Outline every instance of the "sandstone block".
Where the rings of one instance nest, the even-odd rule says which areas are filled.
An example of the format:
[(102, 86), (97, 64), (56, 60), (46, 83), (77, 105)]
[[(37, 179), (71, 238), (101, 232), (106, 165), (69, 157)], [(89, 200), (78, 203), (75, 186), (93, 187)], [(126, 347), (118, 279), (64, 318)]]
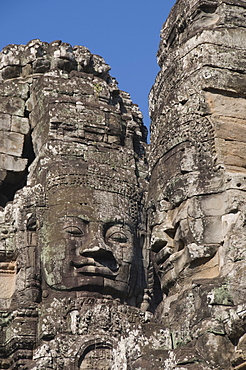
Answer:
[(33, 73), (43, 73), (49, 70), (50, 68), (50, 61), (46, 59), (42, 58), (37, 58), (33, 63)]
[(239, 167), (246, 168), (246, 156), (245, 158), (246, 153), (245, 142), (243, 141), (229, 141), (221, 139), (216, 139), (215, 141), (218, 154), (218, 163), (222, 163), (226, 165), (226, 167), (234, 166)]
[(4, 68), (3, 68), (1, 72), (2, 77), (5, 81), (6, 80), (14, 78), (19, 77), (21, 73), (21, 66), (8, 66)]
[(30, 128), (29, 126), (29, 122), (28, 118), (25, 118), (17, 116), (13, 116), (12, 119), (11, 127), (11, 131), (25, 135), (29, 133)]
[(24, 100), (28, 99), (29, 88), (29, 84), (25, 81), (18, 79), (14, 79), (12, 80), (7, 80), (0, 82), (0, 96), (11, 97), (18, 97), (23, 99)]
[(8, 155), (12, 155), (17, 157), (21, 157), (23, 151), (24, 141), (24, 135), (18, 133), (12, 132), (0, 131), (0, 152)]
[(13, 97), (2, 97), (0, 103), (0, 112), (5, 113), (7, 113), (13, 115), (24, 116), (25, 102), (21, 98)]
[(0, 113), (0, 131), (10, 131), (11, 127), (11, 115), (3, 113)]
[(25, 170), (27, 166), (28, 160), (28, 159), (23, 158), (19, 158), (9, 155), (4, 154), (0, 154), (0, 167), (8, 171), (19, 172), (21, 172)]

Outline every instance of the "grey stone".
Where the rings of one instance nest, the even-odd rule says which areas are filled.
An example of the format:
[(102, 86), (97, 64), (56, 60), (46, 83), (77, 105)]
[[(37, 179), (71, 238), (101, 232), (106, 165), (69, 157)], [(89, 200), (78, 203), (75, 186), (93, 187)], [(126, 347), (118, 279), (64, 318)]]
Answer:
[(0, 130), (3, 131), (10, 131), (11, 125), (11, 115), (3, 113), (0, 113)]
[(0, 171), (0, 368), (40, 370), (49, 369), (202, 369), (206, 370), (244, 369), (246, 364), (245, 225), (245, 178), (245, 2), (238, 0), (178, 0), (162, 29), (158, 59), (160, 70), (150, 93), (151, 143), (147, 149), (146, 130), (142, 122), (142, 115), (128, 93), (119, 90), (116, 79), (109, 75), (110, 67), (101, 56), (91, 54), (84, 46), (73, 46), (58, 40), (49, 44), (36, 39), (25, 45), (8, 45), (0, 55), (0, 134), (1, 138)]
[(26, 135), (29, 133), (30, 129), (29, 122), (28, 118), (19, 117), (17, 116), (13, 116), (12, 119), (11, 127), (11, 131), (18, 133), (20, 133), (24, 135)]
[[(242, 15), (245, 11), (245, 3), (238, 1), (177, 1), (161, 31), (161, 40), (158, 54), (160, 71), (150, 94), (150, 108), (152, 117), (150, 154), (149, 158), (151, 175), (148, 196), (148, 220), (152, 261), (162, 289), (163, 299), (157, 311), (161, 321), (174, 333), (173, 341), (179, 349), (169, 352), (168, 361), (175, 369), (182, 365), (186, 368), (185, 362), (178, 362), (178, 356), (186, 354), (187, 347), (204, 354), (196, 357), (198, 364), (193, 368), (201, 368), (204, 358), (209, 368), (230, 369), (244, 363), (244, 354), (235, 356), (235, 345), (245, 333), (244, 314), (239, 320), (237, 313), (244, 301), (245, 281), (241, 273), (245, 266), (244, 249), (245, 240), (244, 219), (245, 197), (243, 189), (245, 182), (244, 124), (245, 118), (245, 81), (243, 56), (245, 52), (244, 28), (245, 24)], [(236, 184), (230, 182), (233, 178), (241, 179)], [(239, 258), (237, 246), (243, 255)]]
[(19, 157), (21, 157), (23, 151), (24, 141), (24, 135), (14, 132), (1, 131), (0, 134), (0, 152), (5, 154), (14, 156)]
[(8, 171), (19, 172), (23, 172), (26, 168), (28, 160), (23, 158), (20, 158), (9, 155), (5, 153), (6, 154), (0, 154), (0, 160), (1, 168), (2, 168)]

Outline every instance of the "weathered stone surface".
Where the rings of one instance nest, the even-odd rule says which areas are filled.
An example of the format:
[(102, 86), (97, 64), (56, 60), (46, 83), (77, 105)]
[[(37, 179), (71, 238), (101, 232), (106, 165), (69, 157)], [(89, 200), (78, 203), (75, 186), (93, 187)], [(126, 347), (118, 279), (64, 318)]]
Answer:
[(11, 115), (3, 113), (1, 113), (0, 116), (0, 130), (3, 131), (10, 131), (11, 127)]
[(3, 113), (7, 113), (13, 115), (25, 116), (24, 115), (24, 106), (25, 104), (23, 100), (19, 98), (3, 97), (1, 98), (0, 111)]
[[(137, 106), (132, 103), (129, 94), (120, 91), (115, 80), (109, 74), (110, 68), (101, 57), (93, 55), (84, 47), (74, 47), (59, 41), (48, 44), (34, 40), (26, 46), (12, 46), (3, 50), (2, 59), (2, 96), (2, 154), (0, 166), (3, 170), (2, 191), (2, 203), (4, 207), (0, 224), (2, 257), (0, 264), (0, 306), (2, 314), (2, 336), (0, 340), (1, 366), (7, 368), (49, 369), (68, 368), (80, 368), (113, 366), (124, 368), (133, 364), (145, 343), (160, 335), (160, 327), (155, 334), (143, 332), (149, 317), (139, 306), (147, 305), (146, 284), (147, 254), (143, 248), (145, 225), (143, 208), (147, 173), (145, 152), (146, 130), (142, 122), (142, 115)], [(6, 105), (11, 101), (22, 101), (23, 115)], [(19, 76), (7, 72), (13, 60), (21, 69)], [(139, 334), (144, 336), (139, 349), (133, 349), (133, 344), (138, 342)], [(11, 93), (13, 84), (17, 84), (16, 95)], [(25, 170), (31, 163), (28, 176)]]
[(100, 56), (94, 55), (84, 46), (72, 46), (58, 40), (49, 44), (34, 39), (26, 45), (8, 45), (0, 55), (0, 323), (0, 369), (55, 369), (146, 369), (209, 370), (244, 369), (246, 364), (245, 225), (246, 204), (245, 101), (245, 2), (238, 0), (178, 0), (163, 27), (158, 55), (160, 70), (150, 94), (150, 108), (152, 119), (149, 153), (149, 172), (147, 177), (146, 132), (139, 109), (132, 101), (128, 93), (119, 90), (116, 81), (109, 73), (110, 68)]
[(14, 156), (19, 157), (22, 155), (24, 142), (24, 135), (18, 133), (2, 131), (0, 133), (0, 147), (3, 149), (0, 149), (1, 152), (8, 155), (9, 154)]
[(11, 131), (23, 134), (23, 135), (27, 135), (29, 133), (30, 129), (29, 122), (28, 118), (19, 117), (17, 116), (13, 116), (12, 119), (11, 127)]
[(244, 365), (244, 353), (241, 348), (238, 352), (237, 346), (245, 331), (244, 307), (245, 303), (245, 229), (245, 196), (244, 192), (245, 180), (245, 59), (245, 3), (238, 1), (180, 1), (176, 3), (163, 27), (158, 55), (160, 70), (150, 95), (150, 106), (152, 118), (150, 154), (149, 158), (151, 175), (148, 197), (148, 219), (152, 259), (163, 294), (163, 301), (159, 306), (156, 314), (173, 335), (173, 350), (168, 353), (168, 369), (193, 368), (189, 361), (180, 362), (179, 355), (184, 356), (189, 347), (195, 353), (194, 368), (201, 368), (204, 360), (208, 369), (233, 369)]
[(27, 166), (28, 160), (24, 158), (20, 158), (4, 153), (6, 154), (0, 154), (0, 160), (1, 168), (5, 169), (5, 170), (13, 172), (17, 172), (17, 173), (25, 171), (25, 170)]

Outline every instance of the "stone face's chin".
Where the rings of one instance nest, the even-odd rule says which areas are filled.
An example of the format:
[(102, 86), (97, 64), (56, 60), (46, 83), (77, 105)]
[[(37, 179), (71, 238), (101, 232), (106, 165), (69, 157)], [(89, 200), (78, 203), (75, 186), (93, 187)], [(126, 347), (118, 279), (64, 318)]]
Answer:
[(98, 286), (103, 287), (105, 279), (111, 279), (113, 284), (119, 274), (120, 270), (114, 271), (105, 266), (99, 265), (96, 261), (94, 265), (88, 264), (85, 260), (84, 263), (78, 264), (77, 263), (75, 268), (73, 261), (72, 263), (70, 263), (74, 265), (70, 267), (68, 271), (63, 270), (61, 273), (62, 275), (60, 283), (56, 278), (56, 284), (49, 284), (49, 278), (46, 279), (47, 283), (52, 287), (53, 287), (57, 290), (80, 290), (84, 287), (90, 286), (94, 286), (94, 287)]
[(174, 283), (176, 279), (185, 267), (188, 265), (189, 261), (186, 248), (185, 249), (177, 252), (172, 253), (165, 261), (165, 262), (158, 266), (158, 274), (160, 278), (162, 290), (165, 291)]
[(102, 292), (102, 291), (104, 284), (104, 277), (102, 276), (88, 275), (83, 275), (81, 274), (80, 276), (64, 278), (62, 282), (63, 283), (52, 287), (52, 288), (57, 290), (60, 291), (79, 291), (83, 290), (88, 291)]
[(93, 297), (97, 294), (101, 297), (106, 296), (110, 296), (116, 298), (122, 299), (126, 299), (129, 290), (128, 283), (124, 281), (120, 281), (120, 278), (108, 274), (108, 271), (100, 269), (99, 271), (95, 270), (95, 272), (86, 269), (81, 272), (76, 272), (76, 276), (72, 277), (64, 278), (61, 283), (57, 284), (51, 286), (51, 288), (57, 291), (75, 291), (84, 296)]

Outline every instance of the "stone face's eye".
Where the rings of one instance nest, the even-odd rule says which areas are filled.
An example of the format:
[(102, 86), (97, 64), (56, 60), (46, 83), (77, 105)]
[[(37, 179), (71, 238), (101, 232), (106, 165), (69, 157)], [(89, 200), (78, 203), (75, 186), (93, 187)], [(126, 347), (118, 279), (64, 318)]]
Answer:
[(112, 242), (125, 243), (126, 243), (128, 239), (126, 235), (122, 232), (114, 232), (112, 233), (107, 236), (107, 240)]
[(80, 236), (84, 234), (82, 230), (79, 227), (75, 226), (67, 226), (69, 227), (65, 227), (64, 230), (67, 233), (73, 236)]
[(130, 226), (126, 224), (121, 224), (107, 225), (106, 223), (105, 227), (109, 226), (105, 231), (104, 238), (105, 242), (111, 244), (119, 245), (128, 244), (132, 242), (132, 232)]

